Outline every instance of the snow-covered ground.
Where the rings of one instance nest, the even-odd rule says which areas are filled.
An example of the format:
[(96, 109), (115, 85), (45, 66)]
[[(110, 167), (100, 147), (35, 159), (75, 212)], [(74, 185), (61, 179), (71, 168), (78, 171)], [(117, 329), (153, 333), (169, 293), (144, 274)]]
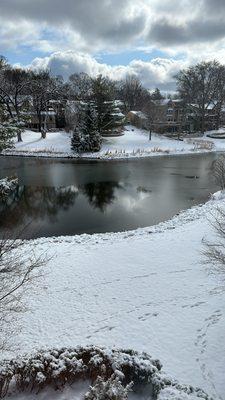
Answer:
[(20, 352), (28, 352), (34, 349), (92, 344), (144, 350), (163, 363), (164, 371), (180, 382), (200, 387), (217, 399), (225, 399), (225, 382), (224, 371), (225, 349), (225, 277), (221, 274), (212, 274), (201, 261), (202, 239), (212, 237), (213, 231), (206, 217), (225, 201), (218, 195), (204, 205), (193, 208), (182, 213), (171, 220), (153, 227), (122, 233), (87, 235), (68, 237), (44, 238), (25, 243), (25, 251), (29, 252), (32, 244), (38, 254), (47, 253), (50, 258), (43, 268), (44, 276), (32, 289), (27, 299), (29, 310), (23, 315), (21, 332), (14, 340)]
[[(108, 159), (117, 158), (140, 157), (152, 156), (166, 154), (182, 154), (208, 151), (225, 150), (225, 140), (221, 139), (213, 139), (205, 137), (200, 139), (185, 139), (182, 141), (167, 138), (161, 135), (152, 134), (152, 139), (150, 142), (148, 132), (132, 126), (126, 126), (125, 135), (117, 137), (104, 138), (102, 148), (100, 152), (83, 154), (82, 157), (91, 158), (97, 158)], [(7, 150), (3, 154), (46, 157), (78, 157), (70, 148), (70, 144), (71, 134), (62, 131), (56, 132), (48, 132), (46, 139), (41, 139), (40, 133), (26, 130), (22, 135), (23, 142), (15, 143), (15, 148)]]

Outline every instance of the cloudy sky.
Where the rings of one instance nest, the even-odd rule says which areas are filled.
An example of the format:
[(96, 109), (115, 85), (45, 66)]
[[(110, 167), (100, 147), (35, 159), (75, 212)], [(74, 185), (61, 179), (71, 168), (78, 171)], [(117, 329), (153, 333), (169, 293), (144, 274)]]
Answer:
[(217, 59), (225, 64), (225, 0), (0, 0), (0, 54), (5, 55), (10, 63), (34, 67), (49, 67), (53, 73), (63, 75), (66, 79), (71, 73), (84, 71), (92, 75), (101, 73), (116, 79), (124, 78), (128, 74), (136, 74), (147, 88), (153, 88), (157, 86), (164, 90), (174, 89), (173, 75), (181, 68), (201, 60)]

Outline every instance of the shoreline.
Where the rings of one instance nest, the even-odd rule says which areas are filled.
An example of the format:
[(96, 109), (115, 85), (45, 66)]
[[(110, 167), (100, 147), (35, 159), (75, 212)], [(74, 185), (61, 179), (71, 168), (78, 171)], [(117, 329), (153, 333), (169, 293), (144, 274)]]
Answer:
[(117, 160), (140, 159), (170, 155), (199, 154), (203, 154), (212, 153), (218, 151), (225, 151), (225, 141), (221, 140), (213, 140), (209, 141), (207, 137), (195, 138), (186, 138), (182, 141), (154, 133), (150, 141), (146, 131), (130, 125), (125, 127), (124, 135), (117, 137), (109, 137), (103, 139), (100, 151), (91, 153), (82, 153), (78, 154), (71, 149), (71, 134), (64, 131), (49, 132), (45, 140), (40, 138), (39, 133), (29, 130), (25, 130), (23, 134), (23, 141), (19, 143), (15, 141), (13, 147), (3, 150), (0, 155), (7, 156), (40, 158), (59, 159), (70, 159), (90, 161), (92, 160), (96, 161), (100, 160), (107, 161)]
[(121, 161), (136, 160), (149, 158), (156, 157), (173, 156), (204, 155), (202, 154), (225, 153), (221, 150), (212, 149), (214, 150), (200, 150), (186, 151), (188, 150), (173, 152), (156, 152), (144, 153), (137, 156), (131, 154), (133, 153), (128, 153), (127, 156), (121, 156), (117, 155), (111, 157), (105, 156), (87, 156), (67, 155), (62, 153), (57, 155), (57, 153), (53, 154), (44, 154), (43, 152), (37, 153), (32, 153), (26, 154), (22, 152), (12, 152), (0, 153), (0, 157), (11, 157), (30, 158), (56, 159), (56, 160), (60, 159), (64, 160), (89, 161)]
[(115, 232), (93, 233), (86, 233), (70, 235), (48, 236), (44, 236), (32, 239), (24, 239), (22, 240), (24, 244), (28, 243), (43, 244), (47, 242), (60, 242), (64, 241), (68, 243), (74, 243), (84, 245), (88, 244), (105, 243), (111, 240), (119, 242), (131, 238), (139, 238), (153, 234), (163, 233), (170, 230), (173, 230), (190, 222), (198, 220), (206, 215), (210, 211), (215, 208), (216, 209), (222, 200), (219, 195), (223, 192), (218, 191), (214, 193), (210, 193), (209, 199), (204, 203), (199, 204), (183, 210), (167, 220), (163, 221), (151, 226), (141, 227), (134, 229)]

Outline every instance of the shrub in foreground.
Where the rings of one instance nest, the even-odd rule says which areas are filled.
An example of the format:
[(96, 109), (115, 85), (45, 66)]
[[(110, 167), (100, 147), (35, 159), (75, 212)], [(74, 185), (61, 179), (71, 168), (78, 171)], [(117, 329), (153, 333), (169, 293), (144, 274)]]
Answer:
[(179, 398), (179, 393), (188, 395), (193, 394), (200, 399), (209, 400), (209, 397), (200, 389), (196, 389), (191, 386), (179, 385), (177, 382), (167, 378), (161, 371), (161, 363), (145, 353), (138, 353), (132, 350), (121, 350), (102, 348), (94, 346), (92, 346), (69, 349), (64, 348), (59, 350), (55, 349), (48, 351), (39, 351), (31, 356), (27, 356), (8, 361), (7, 360), (0, 362), (0, 399), (8, 394), (20, 391), (24, 392), (31, 391), (36, 393), (45, 388), (50, 386), (56, 389), (62, 389), (66, 384), (70, 385), (82, 379), (91, 381), (91, 386), (84, 397), (85, 400), (126, 400), (128, 396), (129, 391), (133, 389), (135, 391), (138, 386), (145, 385), (148, 389), (150, 398), (157, 399), (165, 388), (172, 388), (174, 395), (174, 399)]

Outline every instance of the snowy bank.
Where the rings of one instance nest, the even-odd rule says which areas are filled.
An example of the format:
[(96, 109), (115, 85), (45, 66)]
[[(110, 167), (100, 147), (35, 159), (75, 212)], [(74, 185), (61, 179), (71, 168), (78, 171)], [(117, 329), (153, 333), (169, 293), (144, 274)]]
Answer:
[[(180, 214), (171, 220), (153, 227), (128, 232), (67, 237), (45, 238), (25, 242), (23, 250), (29, 254), (32, 247), (37, 255), (47, 253), (50, 258), (43, 269), (44, 277), (27, 295), (28, 312), (23, 315), (21, 332), (14, 339), (14, 345), (19, 348), (19, 352), (32, 352), (38, 348), (70, 347), (77, 343), (81, 345), (93, 344), (110, 347), (129, 348), (149, 353), (163, 363), (165, 371), (178, 381), (202, 388), (215, 399), (224, 399), (224, 371), (225, 349), (224, 337), (225, 315), (224, 309), (225, 297), (224, 276), (216, 274), (209, 274), (206, 266), (201, 263), (202, 238), (214, 235), (212, 227), (207, 219), (225, 200), (211, 200), (204, 205), (195, 207)], [(166, 396), (159, 399), (169, 399), (168, 388)], [(180, 395), (179, 399), (189, 399)]]
[(74, 158), (97, 159), (109, 160), (114, 159), (124, 159), (131, 158), (148, 157), (167, 154), (167, 155), (200, 153), (214, 151), (225, 151), (225, 140), (213, 139), (209, 139), (206, 134), (203, 138), (187, 138), (182, 141), (168, 138), (162, 135), (152, 134), (152, 140), (149, 142), (149, 135), (147, 131), (131, 126), (125, 126), (124, 136), (103, 138), (103, 144), (101, 150), (95, 153), (85, 153), (79, 156), (71, 150), (71, 134), (63, 131), (55, 132), (48, 132), (46, 139), (42, 139), (39, 132), (35, 132), (26, 130), (22, 136), (24, 142), (15, 143), (15, 148), (2, 151), (2, 155), (32, 156), (39, 157)]

